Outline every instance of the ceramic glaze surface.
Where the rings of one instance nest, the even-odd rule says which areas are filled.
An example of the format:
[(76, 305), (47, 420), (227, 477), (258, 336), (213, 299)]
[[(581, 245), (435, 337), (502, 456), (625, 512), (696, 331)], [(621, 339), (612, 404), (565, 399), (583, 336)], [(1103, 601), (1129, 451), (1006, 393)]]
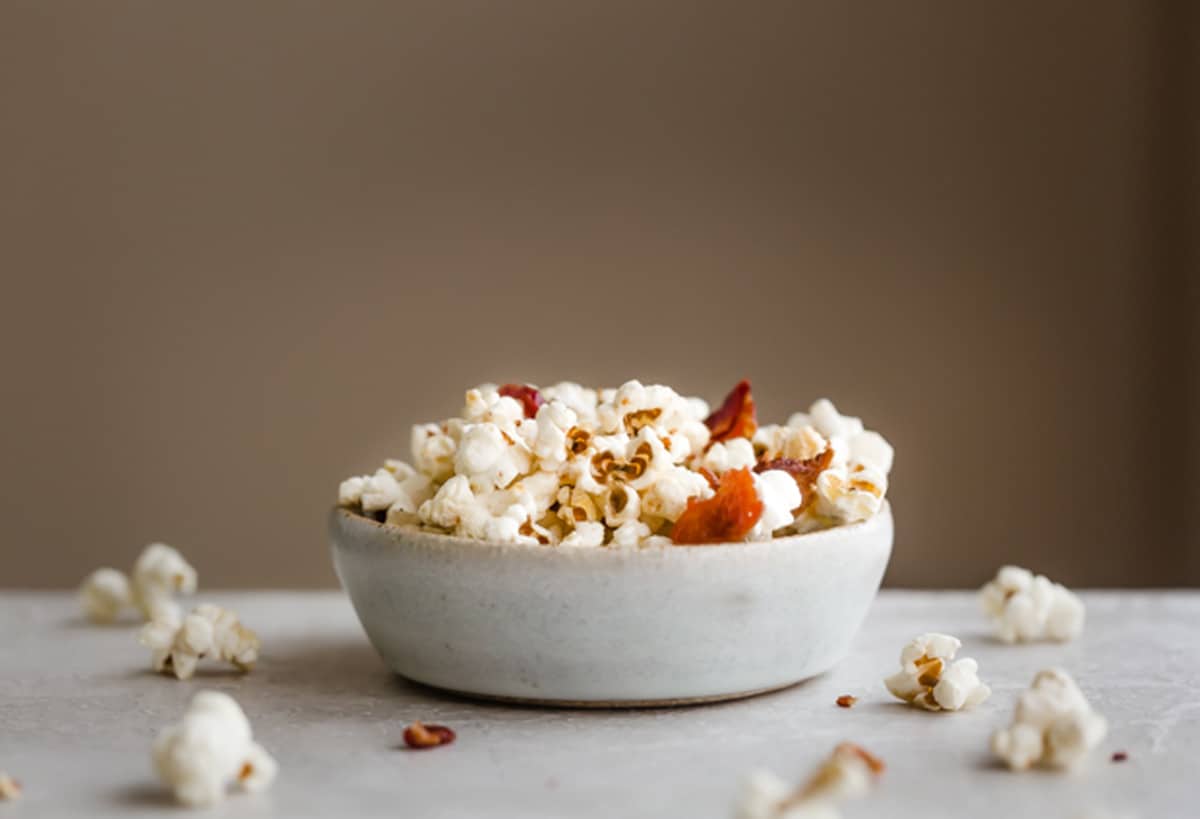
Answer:
[(890, 508), (886, 504), (877, 516), (863, 523), (760, 543), (622, 550), (493, 544), (380, 524), (343, 509), (334, 509), (329, 520), (335, 568), (374, 647), (396, 672), (417, 682), (480, 696), (603, 705), (724, 698), (782, 687), (826, 671), (846, 655), (876, 593), (890, 555), (893, 528)]

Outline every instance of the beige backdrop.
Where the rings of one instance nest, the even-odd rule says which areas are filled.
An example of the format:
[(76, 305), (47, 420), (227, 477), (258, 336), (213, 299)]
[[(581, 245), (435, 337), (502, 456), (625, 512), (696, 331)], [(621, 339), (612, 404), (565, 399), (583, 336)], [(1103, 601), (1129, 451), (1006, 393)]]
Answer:
[(13, 0), (0, 5), (0, 254), (4, 383), (3, 586), (70, 585), (99, 563), (128, 564), (145, 541), (163, 538), (187, 551), (206, 585), (331, 585), (323, 523), (340, 478), (406, 451), (408, 425), (457, 411), (464, 388), (484, 380), (657, 380), (716, 399), (740, 376), (752, 378), (764, 418), (779, 419), (825, 394), (888, 435), (899, 453), (891, 491), (899, 525), (889, 582), (906, 585), (976, 585), (1003, 561), (1023, 562), (1074, 584), (1200, 583), (1196, 273), (1196, 16), (1188, 2), (819, 4), (565, 3), (55, 3)]

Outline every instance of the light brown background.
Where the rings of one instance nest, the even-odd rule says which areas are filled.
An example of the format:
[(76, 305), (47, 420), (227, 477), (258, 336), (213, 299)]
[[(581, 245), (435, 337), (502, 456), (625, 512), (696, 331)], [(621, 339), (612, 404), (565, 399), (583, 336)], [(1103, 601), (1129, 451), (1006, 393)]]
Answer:
[(193, 557), (205, 585), (331, 585), (323, 522), (339, 479), (406, 450), (408, 424), (456, 412), (464, 388), (484, 380), (657, 380), (716, 399), (740, 376), (752, 378), (763, 417), (775, 420), (825, 394), (888, 435), (899, 453), (891, 492), (898, 520), (893, 585), (976, 585), (1004, 561), (1018, 561), (1074, 584), (1176, 585), (1200, 582), (1196, 221), (1197, 22), (1189, 2), (797, 4), (575, 3), (55, 3), (9, 0), (0, 7), (0, 261), (3, 278), (3, 586), (71, 585), (99, 563), (128, 564), (145, 541), (164, 538)]

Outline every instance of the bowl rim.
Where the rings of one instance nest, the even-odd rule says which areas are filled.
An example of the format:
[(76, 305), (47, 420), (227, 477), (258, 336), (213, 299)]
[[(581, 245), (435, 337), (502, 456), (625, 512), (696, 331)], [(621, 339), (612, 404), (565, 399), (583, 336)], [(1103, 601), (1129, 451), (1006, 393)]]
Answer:
[(885, 527), (891, 529), (894, 525), (889, 501), (885, 499), (877, 513), (865, 520), (818, 530), (760, 541), (746, 541), (688, 545), (657, 545), (632, 549), (614, 549), (598, 547), (553, 547), (542, 544), (506, 543), (463, 537), (425, 529), (414, 524), (398, 525), (378, 521), (346, 507), (333, 505), (329, 517), (331, 527), (341, 524), (357, 527), (389, 536), (397, 546), (402, 538), (413, 538), (432, 546), (450, 549), (483, 552), (521, 552), (533, 555), (555, 555), (577, 557), (586, 554), (621, 556), (623, 560), (636, 555), (656, 556), (694, 553), (708, 555), (739, 553), (767, 549), (786, 549), (867, 535)]

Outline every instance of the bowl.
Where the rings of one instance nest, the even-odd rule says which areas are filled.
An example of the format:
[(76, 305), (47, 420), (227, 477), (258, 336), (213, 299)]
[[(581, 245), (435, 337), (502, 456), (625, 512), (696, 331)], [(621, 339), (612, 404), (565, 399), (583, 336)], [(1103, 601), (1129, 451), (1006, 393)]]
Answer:
[(686, 704), (744, 697), (781, 688), (829, 670), (846, 656), (876, 594), (891, 552), (893, 521), (887, 504), (868, 521), (764, 542), (625, 550), (489, 543), (380, 523), (346, 509), (334, 509), (329, 520), (334, 566), (371, 643), (394, 672), (416, 682), (475, 697), (574, 707), (613, 707)]

